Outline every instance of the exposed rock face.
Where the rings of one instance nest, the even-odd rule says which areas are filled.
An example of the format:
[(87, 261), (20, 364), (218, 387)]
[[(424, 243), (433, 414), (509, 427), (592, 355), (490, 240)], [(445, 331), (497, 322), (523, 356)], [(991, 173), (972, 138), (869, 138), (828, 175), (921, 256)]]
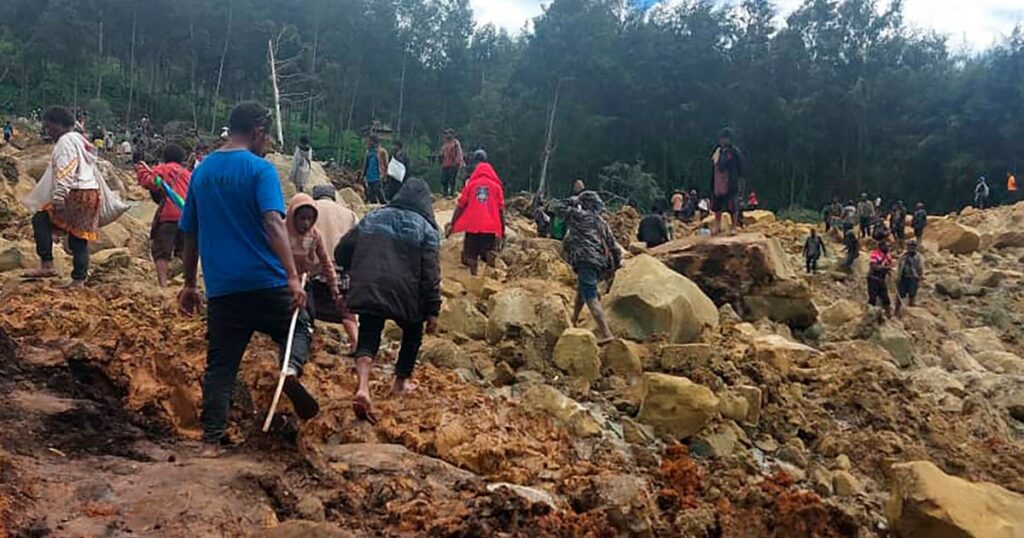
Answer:
[(889, 351), (898, 367), (905, 368), (910, 366), (913, 358), (912, 342), (908, 334), (901, 328), (892, 323), (886, 323), (879, 327), (875, 340), (880, 346)]
[(596, 338), (591, 331), (579, 328), (568, 328), (560, 336), (554, 348), (553, 357), (556, 366), (570, 375), (591, 381), (595, 380), (600, 376), (601, 364), (598, 354), (598, 347)]
[(981, 234), (973, 228), (958, 223), (947, 217), (939, 217), (937, 218), (929, 218), (928, 225), (925, 230), (924, 241), (934, 243), (939, 250), (946, 250), (954, 254), (969, 254), (977, 251), (981, 244)]
[(486, 336), (487, 320), (486, 316), (477, 309), (470, 299), (462, 297), (456, 297), (444, 301), (438, 320), (438, 326), (441, 331), (463, 335), (472, 339), (482, 339)]
[(945, 474), (931, 462), (919, 461), (894, 465), (891, 496), (886, 506), (886, 516), (895, 535), (900, 537), (943, 538), (1016, 538), (1024, 536), (1024, 496), (990, 483), (974, 483)]
[(711, 419), (717, 411), (719, 400), (711, 390), (704, 386), (694, 383), (688, 378), (648, 372), (645, 376), (645, 396), (639, 412), (639, 420), (655, 427), (657, 433), (679, 439), (688, 437), (700, 431)]
[(643, 341), (662, 335), (667, 337), (668, 341), (678, 343), (692, 342), (699, 338), (705, 327), (717, 327), (719, 320), (717, 309), (710, 299), (689, 279), (674, 272), (652, 256), (640, 255), (626, 262), (617, 273), (611, 289), (604, 301), (612, 331), (632, 340)]
[(561, 299), (556, 296), (539, 296), (521, 288), (510, 288), (496, 293), (490, 300), (486, 338), (491, 345), (499, 344), (498, 357), (507, 360), (516, 368), (524, 366), (537, 370), (543, 370), (549, 359), (551, 351), (561, 335), (570, 325), (569, 314)]
[[(286, 200), (287, 200), (296, 193), (294, 184), (289, 180), (291, 173), (294, 160), (292, 154), (286, 155), (277, 153), (267, 154), (265, 158), (274, 165), (281, 179), (283, 192)], [(332, 184), (322, 165), (318, 162), (314, 161), (312, 165), (309, 183), (306, 187), (307, 193), (314, 185), (327, 184)]]
[(718, 306), (725, 303), (742, 306), (747, 318), (767, 317), (773, 321), (786, 323), (794, 327), (803, 328), (813, 325), (819, 314), (811, 299), (810, 289), (805, 282), (797, 280), (778, 239), (758, 234), (743, 234), (735, 236), (721, 236), (710, 239), (682, 238), (658, 247), (651, 252), (669, 267), (693, 280)]

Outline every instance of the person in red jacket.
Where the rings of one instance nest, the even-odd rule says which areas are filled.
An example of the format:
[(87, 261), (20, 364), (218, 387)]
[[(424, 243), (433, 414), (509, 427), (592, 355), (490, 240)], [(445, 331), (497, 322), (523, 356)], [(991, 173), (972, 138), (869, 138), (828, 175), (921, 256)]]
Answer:
[(177, 227), (182, 211), (168, 196), (164, 188), (157, 184), (157, 177), (161, 178), (182, 200), (186, 199), (191, 173), (185, 166), (187, 155), (184, 149), (178, 144), (170, 143), (164, 146), (162, 153), (163, 163), (153, 168), (142, 162), (136, 164), (136, 172), (139, 185), (149, 190), (154, 201), (158, 203), (158, 208), (151, 226), (151, 254), (155, 264), (159, 287), (168, 286), (170, 260), (174, 256), (180, 256), (183, 249), (183, 238)]
[(493, 267), (495, 263), (495, 255), (499, 242), (504, 237), (506, 224), (504, 195), (501, 181), (491, 165), (487, 161), (487, 153), (478, 149), (473, 156), (475, 168), (459, 197), (447, 235), (459, 232), (466, 232), (462, 256), (463, 263), (469, 266), (470, 271), (473, 276), (477, 275), (479, 259), (483, 259), (489, 265)]

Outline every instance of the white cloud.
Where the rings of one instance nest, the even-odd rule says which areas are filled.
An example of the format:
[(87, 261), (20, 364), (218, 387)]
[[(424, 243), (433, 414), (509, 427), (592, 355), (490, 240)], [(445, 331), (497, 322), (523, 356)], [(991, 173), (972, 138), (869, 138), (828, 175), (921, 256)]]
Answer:
[[(1015, 25), (1024, 23), (1024, 2), (1019, 0), (904, 0), (905, 20), (913, 27), (925, 30), (932, 29), (950, 37), (950, 43), (956, 46), (964, 44), (975, 50), (981, 50), (999, 42), (1012, 31)], [(470, 0), (478, 23), (492, 23), (513, 33), (520, 31), (526, 23), (542, 13), (542, 0)], [(803, 0), (776, 0), (783, 14), (787, 14), (800, 5)]]

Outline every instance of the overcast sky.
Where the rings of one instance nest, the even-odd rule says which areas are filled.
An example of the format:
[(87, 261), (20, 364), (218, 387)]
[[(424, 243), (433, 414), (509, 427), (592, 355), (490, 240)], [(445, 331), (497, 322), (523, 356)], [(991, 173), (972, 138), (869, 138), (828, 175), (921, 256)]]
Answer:
[[(905, 0), (905, 15), (907, 22), (916, 27), (934, 29), (949, 36), (952, 45), (968, 44), (973, 50), (982, 50), (997, 42), (1010, 33), (1016, 24), (1024, 22), (1024, 0)], [(541, 4), (549, 2), (538, 0), (469, 0), (479, 23), (493, 23), (514, 33), (523, 28), (525, 23), (542, 12)], [(800, 5), (803, 0), (776, 0), (777, 4), (785, 14)]]

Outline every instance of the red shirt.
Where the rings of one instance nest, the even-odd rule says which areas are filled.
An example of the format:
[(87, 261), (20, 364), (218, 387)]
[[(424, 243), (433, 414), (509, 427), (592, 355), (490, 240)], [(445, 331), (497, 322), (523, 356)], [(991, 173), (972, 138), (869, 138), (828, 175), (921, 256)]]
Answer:
[[(153, 192), (158, 192), (162, 195), (166, 195), (164, 189), (156, 184), (156, 176), (163, 178), (182, 199), (186, 199), (191, 173), (178, 163), (165, 163), (157, 166), (151, 171), (140, 165), (136, 165), (136, 172), (139, 185)], [(181, 211), (173, 202), (165, 197), (158, 216), (159, 222), (179, 222)]]
[(462, 211), (458, 219), (453, 225), (453, 232), (463, 232), (489, 234), (494, 234), (498, 237), (502, 237), (503, 231), (500, 215), (505, 206), (502, 183), (491, 165), (487, 163), (480, 163), (476, 168), (462, 191), (457, 204)]

